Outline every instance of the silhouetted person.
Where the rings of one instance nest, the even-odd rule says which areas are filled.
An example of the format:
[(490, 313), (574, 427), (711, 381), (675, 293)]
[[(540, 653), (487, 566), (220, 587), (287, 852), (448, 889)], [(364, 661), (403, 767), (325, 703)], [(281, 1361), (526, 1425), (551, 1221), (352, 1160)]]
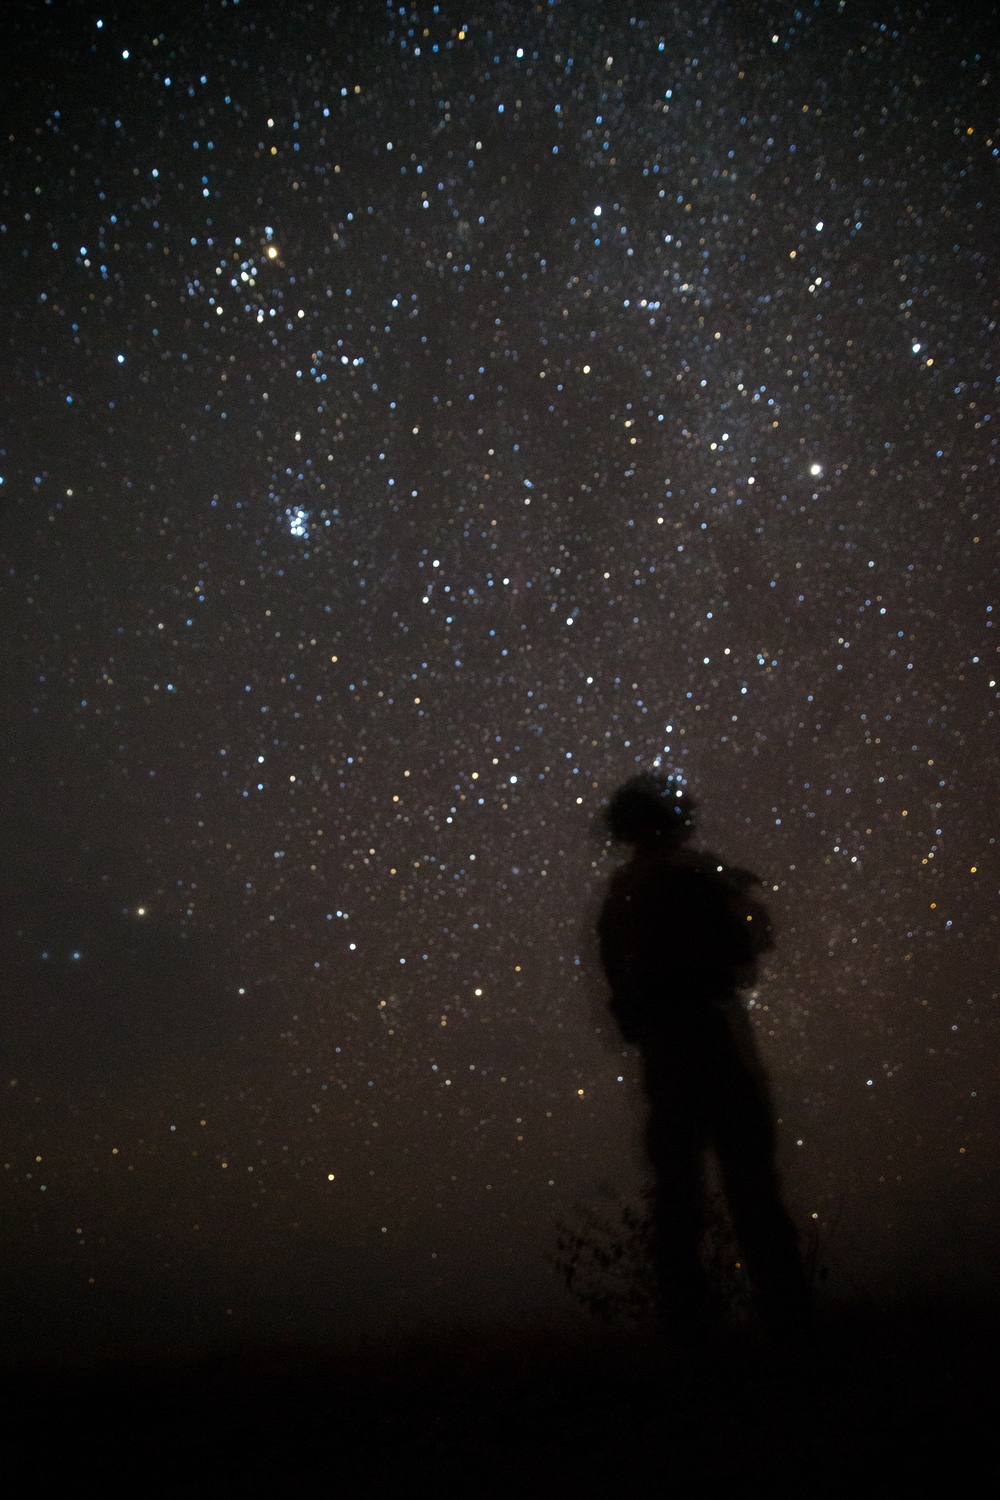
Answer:
[(612, 878), (598, 924), (602, 963), (613, 995), (609, 1006), (625, 1039), (641, 1049), (649, 1111), (645, 1142), (655, 1174), (653, 1222), (656, 1265), (666, 1328), (686, 1341), (696, 1340), (705, 1328), (707, 1284), (698, 1249), (704, 1228), (703, 1161), (707, 1147), (714, 1150), (735, 1233), (766, 1324), (775, 1333), (794, 1333), (805, 1326), (810, 1302), (793, 1225), (782, 1203), (774, 1161), (775, 1135), (767, 1082), (739, 990), (755, 983), (757, 955), (773, 946), (765, 905), (753, 893), (760, 883), (750, 871), (725, 867), (714, 856), (688, 849), (695, 805), (685, 792), (667, 780), (644, 774), (625, 783), (613, 797), (605, 818), (613, 839), (632, 847), (632, 857)]

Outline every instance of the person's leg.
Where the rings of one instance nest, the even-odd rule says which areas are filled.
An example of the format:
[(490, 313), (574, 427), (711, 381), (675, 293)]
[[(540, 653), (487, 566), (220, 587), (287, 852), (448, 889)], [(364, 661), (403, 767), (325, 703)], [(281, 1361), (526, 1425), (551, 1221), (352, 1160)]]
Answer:
[(796, 1231), (783, 1202), (773, 1159), (769, 1153), (730, 1150), (720, 1153), (720, 1170), (736, 1236), (743, 1252), (765, 1324), (776, 1333), (793, 1333), (803, 1328), (809, 1319), (811, 1301), (800, 1255)]
[(808, 1323), (811, 1300), (803, 1268), (796, 1231), (783, 1202), (774, 1157), (774, 1127), (762, 1069), (750, 1067), (735, 1047), (720, 1049), (712, 1094), (711, 1135), (734, 1228), (766, 1324), (775, 1332), (794, 1332)]
[(664, 1331), (688, 1344), (699, 1342), (705, 1334), (707, 1309), (707, 1283), (699, 1252), (704, 1216), (702, 1168), (703, 1139), (689, 1102), (681, 1092), (660, 1087), (650, 1092), (650, 1111), (646, 1135), (647, 1152), (654, 1171), (653, 1219), (653, 1251)]

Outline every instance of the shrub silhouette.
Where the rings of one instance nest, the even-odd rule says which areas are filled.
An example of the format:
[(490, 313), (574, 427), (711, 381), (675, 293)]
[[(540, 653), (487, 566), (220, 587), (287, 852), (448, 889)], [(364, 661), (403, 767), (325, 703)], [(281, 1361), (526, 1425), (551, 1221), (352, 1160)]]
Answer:
[[(652, 1187), (643, 1192), (641, 1204), (622, 1199), (616, 1215), (583, 1208), (571, 1217), (557, 1220), (556, 1252), (549, 1259), (573, 1299), (588, 1312), (605, 1323), (623, 1322), (642, 1327), (658, 1323), (659, 1303), (653, 1255)], [(714, 1191), (706, 1201), (704, 1230), (700, 1251), (710, 1290), (709, 1317), (715, 1326), (746, 1327), (752, 1322), (753, 1294), (722, 1194)], [(803, 1249), (803, 1263), (810, 1287), (815, 1295), (827, 1279), (826, 1252), (839, 1215), (824, 1232), (816, 1222), (811, 1222)]]

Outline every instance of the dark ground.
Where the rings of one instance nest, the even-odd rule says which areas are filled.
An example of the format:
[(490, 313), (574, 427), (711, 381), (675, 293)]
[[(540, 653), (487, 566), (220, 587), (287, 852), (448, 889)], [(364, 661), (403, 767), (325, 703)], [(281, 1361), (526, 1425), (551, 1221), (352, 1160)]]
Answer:
[(32, 1493), (55, 1493), (84, 1484), (97, 1493), (160, 1496), (544, 1495), (548, 1496), (769, 1494), (879, 1496), (997, 1492), (997, 1314), (925, 1307), (829, 1314), (807, 1352), (770, 1351), (747, 1335), (720, 1342), (700, 1359), (660, 1353), (621, 1336), (571, 1345), (551, 1335), (460, 1333), (350, 1357), (303, 1350), (245, 1350), (173, 1366), (162, 1363), (3, 1372), (8, 1464), (20, 1453)]

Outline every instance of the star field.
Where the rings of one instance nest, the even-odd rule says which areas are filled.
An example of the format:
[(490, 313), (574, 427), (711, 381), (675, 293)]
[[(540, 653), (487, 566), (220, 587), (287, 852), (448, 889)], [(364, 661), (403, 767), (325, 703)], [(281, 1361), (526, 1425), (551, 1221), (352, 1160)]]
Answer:
[(13, 853), (4, 906), (7, 1239), (25, 1307), (91, 1331), (120, 1317), (173, 1337), (507, 1312), (560, 1299), (546, 1266), (557, 1214), (639, 1186), (637, 1064), (604, 1017), (591, 925), (613, 857), (595, 830), (602, 803), (635, 769), (662, 766), (683, 777), (700, 804), (700, 841), (765, 878), (780, 942), (751, 1002), (779, 1099), (784, 1171), (798, 1222), (835, 1220), (846, 1278), (965, 1276), (984, 1253), (996, 1141), (996, 571), (997, 357), (995, 17), (809, 0), (795, 6), (515, 4), (271, 8), (219, 0), (178, 15), (27, 6), (7, 29), (17, 60), (0, 225), (6, 284), (4, 828)]

